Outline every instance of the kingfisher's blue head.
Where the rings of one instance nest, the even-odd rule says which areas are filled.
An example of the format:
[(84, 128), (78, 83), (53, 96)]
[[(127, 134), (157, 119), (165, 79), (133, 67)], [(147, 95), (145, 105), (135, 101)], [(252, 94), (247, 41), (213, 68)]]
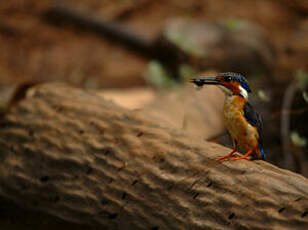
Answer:
[(240, 74), (231, 72), (227, 72), (225, 73), (221, 73), (214, 77), (199, 78), (191, 79), (190, 82), (194, 83), (196, 86), (201, 87), (206, 84), (210, 84), (217, 85), (223, 90), (226, 95), (239, 95), (247, 99), (249, 95), (247, 94), (251, 92), (251, 90), (247, 81), (245, 77)]

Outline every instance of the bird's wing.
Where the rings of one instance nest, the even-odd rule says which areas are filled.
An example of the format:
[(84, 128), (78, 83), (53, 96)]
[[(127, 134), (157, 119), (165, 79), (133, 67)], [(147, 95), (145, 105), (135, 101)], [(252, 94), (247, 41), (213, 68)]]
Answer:
[(259, 135), (259, 141), (262, 146), (262, 138), (261, 136), (263, 125), (261, 117), (257, 111), (252, 107), (252, 105), (247, 102), (246, 102), (244, 106), (244, 115), (249, 124), (257, 128)]

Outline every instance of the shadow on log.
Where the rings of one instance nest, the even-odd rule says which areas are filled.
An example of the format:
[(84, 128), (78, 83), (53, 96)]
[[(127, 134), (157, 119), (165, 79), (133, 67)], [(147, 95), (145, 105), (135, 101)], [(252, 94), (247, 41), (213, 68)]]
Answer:
[(1, 122), (0, 135), (1, 162), (0, 167), (0, 199), (6, 204), (13, 204), (17, 209), (7, 208), (6, 216), (14, 216), (16, 211), (38, 215), (29, 219), (23, 218), (25, 229), (30, 219), (38, 225), (54, 219), (63, 224), (62, 229), (81, 225), (99, 229), (242, 229), (306, 229), (308, 225), (308, 180), (302, 176), (261, 161), (216, 162), (215, 158), (226, 154), (230, 149), (187, 135), (183, 132), (158, 125), (144, 115), (142, 111), (128, 111), (102, 99), (94, 93), (59, 85), (52, 84), (38, 86), (30, 90), (29, 95), (8, 113)]

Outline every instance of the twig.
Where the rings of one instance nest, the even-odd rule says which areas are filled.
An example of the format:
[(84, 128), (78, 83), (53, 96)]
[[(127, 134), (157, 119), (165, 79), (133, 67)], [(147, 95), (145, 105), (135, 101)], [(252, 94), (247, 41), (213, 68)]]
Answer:
[(279, 117), (286, 114), (293, 115), (300, 115), (307, 111), (308, 111), (308, 106), (298, 109), (292, 110), (287, 111), (283, 110), (275, 112), (271, 115), (271, 120), (275, 120)]

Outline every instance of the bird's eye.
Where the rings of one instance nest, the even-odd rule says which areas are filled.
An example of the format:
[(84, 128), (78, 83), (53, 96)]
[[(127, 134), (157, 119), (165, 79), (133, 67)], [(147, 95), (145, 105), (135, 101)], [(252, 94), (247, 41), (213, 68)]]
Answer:
[(227, 82), (230, 82), (232, 79), (229, 75), (227, 78), (226, 76), (224, 80)]

